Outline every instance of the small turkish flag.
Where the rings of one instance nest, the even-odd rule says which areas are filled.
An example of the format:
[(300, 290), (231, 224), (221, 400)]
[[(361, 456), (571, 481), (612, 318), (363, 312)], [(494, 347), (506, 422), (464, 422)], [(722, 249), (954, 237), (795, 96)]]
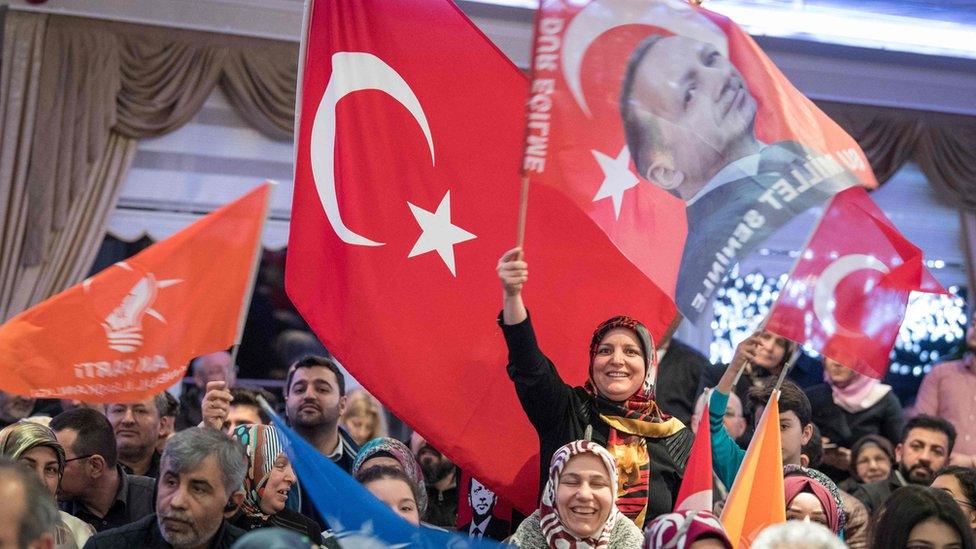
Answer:
[(782, 289), (766, 324), (766, 330), (798, 342), (809, 343), (819, 352), (863, 374), (880, 379), (887, 371), (890, 352), (904, 316), (910, 291), (947, 293), (924, 266), (922, 251), (903, 236), (861, 188), (851, 188), (836, 195), (824, 213), (807, 246), (798, 259), (791, 276)]
[(270, 184), (265, 184), (164, 240), (29, 309), (0, 326), (0, 390), (43, 398), (69, 398), (89, 402), (126, 402), (146, 398), (167, 388), (183, 376), (186, 364), (193, 357), (229, 347), (236, 342), (245, 294), (250, 288), (251, 274), (270, 195)]
[[(309, 325), (344, 366), (379, 400), (456, 463), (527, 514), (537, 507), (538, 437), (526, 418), (507, 375), (504, 340), (496, 322), (503, 296), (495, 268), (498, 259), (515, 241), (519, 200), (519, 175), (527, 84), (525, 78), (451, 2), (427, 0), (335, 1), (313, 3), (305, 39), (294, 197), (286, 274), (287, 293)], [(589, 339), (596, 324), (618, 313), (641, 318), (655, 335), (661, 335), (675, 314), (672, 303), (608, 243), (601, 231), (560, 193), (534, 188), (527, 227), (526, 254), (533, 270), (524, 295), (537, 322), (537, 339), (569, 383), (580, 383), (587, 376)]]
[[(713, 511), (713, 477), (710, 423), (709, 412), (710, 408), (708, 396), (706, 396), (704, 405), (698, 424), (695, 439), (688, 460), (675, 504), (674, 511)], [(705, 393), (710, 396), (710, 391), (715, 389), (709, 389)]]

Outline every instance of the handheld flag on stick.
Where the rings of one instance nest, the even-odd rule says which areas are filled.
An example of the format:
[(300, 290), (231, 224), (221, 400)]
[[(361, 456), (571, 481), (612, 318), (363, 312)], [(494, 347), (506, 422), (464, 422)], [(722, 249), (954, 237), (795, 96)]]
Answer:
[(271, 184), (266, 182), (231, 204), (223, 206), (174, 235), (19, 314), (0, 327), (0, 389), (17, 394), (48, 398), (65, 398), (101, 403), (140, 400), (162, 391), (183, 376), (186, 363), (195, 356), (230, 347), (238, 341), (239, 321), (251, 286), (254, 261), (269, 203)]
[[(294, 199), (286, 271), (287, 294), (323, 343), (372, 394), (454, 462), (527, 515), (537, 507), (539, 482), (538, 437), (526, 418), (507, 373), (504, 340), (495, 320), (501, 307), (495, 264), (504, 251), (511, 248), (518, 215), (520, 162), (527, 80), (449, 0), (332, 1), (312, 3), (303, 49)], [(525, 290), (539, 342), (569, 384), (586, 380), (588, 345), (594, 326), (619, 313), (641, 319), (658, 338), (675, 314), (672, 302), (611, 245), (588, 217), (557, 190), (533, 188), (534, 207), (527, 221), (525, 246), (534, 277)]]
[(815, 350), (865, 375), (880, 379), (887, 371), (890, 353), (904, 316), (909, 296), (912, 291), (947, 293), (924, 266), (922, 251), (906, 239), (862, 189), (852, 188), (836, 195), (824, 213), (808, 244), (802, 252), (769, 315), (765, 329), (791, 340), (812, 345)]
[(538, 14), (523, 166), (536, 192), (541, 183), (567, 196), (599, 226), (610, 242), (666, 295), (674, 298), (681, 313), (694, 323), (715, 295), (728, 269), (796, 215), (852, 185), (876, 186), (876, 181), (858, 144), (787, 81), (754, 41), (731, 20), (681, 0), (594, 0), (567, 2), (543, 2)]
[(713, 481), (711, 439), (709, 415), (709, 398), (711, 389), (705, 391), (705, 404), (698, 423), (695, 439), (689, 457), (676, 501), (674, 511), (701, 510), (712, 512), (713, 507)]
[(748, 548), (760, 531), (769, 525), (785, 522), (785, 505), (784, 482), (779, 418), (778, 391), (774, 391), (765, 408), (722, 512), (721, 519), (729, 538), (736, 549)]
[(285, 423), (262, 399), (262, 408), (271, 416), (274, 426), (283, 436), (284, 447), (301, 485), (304, 497), (311, 497), (315, 506), (332, 529), (341, 546), (352, 548), (392, 547), (493, 549), (506, 546), (487, 540), (465, 537), (444, 531), (411, 525), (392, 511), (389, 506), (380, 501), (355, 480), (289, 428)]

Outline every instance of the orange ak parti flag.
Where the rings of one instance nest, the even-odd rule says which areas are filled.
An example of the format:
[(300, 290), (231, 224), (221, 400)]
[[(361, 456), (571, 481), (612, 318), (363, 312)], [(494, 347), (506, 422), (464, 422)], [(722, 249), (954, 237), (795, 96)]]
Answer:
[(64, 398), (101, 403), (135, 401), (154, 395), (180, 379), (190, 358), (230, 347), (236, 343), (242, 311), (251, 280), (270, 195), (271, 183), (265, 183), (232, 203), (222, 207), (170, 237), (15, 316), (0, 327), (0, 390), (39, 398)]
[(732, 487), (721, 515), (721, 520), (735, 549), (748, 548), (762, 529), (770, 525), (785, 522), (785, 500), (778, 399), (771, 397), (764, 411)]

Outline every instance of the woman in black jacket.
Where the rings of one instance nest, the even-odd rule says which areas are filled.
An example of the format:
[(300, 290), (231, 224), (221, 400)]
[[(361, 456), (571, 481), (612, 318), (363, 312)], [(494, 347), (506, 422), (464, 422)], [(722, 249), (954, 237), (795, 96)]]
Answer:
[(507, 251), (499, 261), (497, 270), (504, 289), (503, 310), (499, 320), (509, 351), (508, 371), (524, 410), (540, 437), (540, 490), (547, 476), (547, 465), (556, 449), (573, 440), (588, 439), (606, 447), (618, 462), (617, 508), (640, 526), (647, 520), (671, 511), (680, 485), (693, 436), (681, 422), (664, 414), (656, 404), (648, 373), (653, 371), (655, 348), (647, 329), (635, 319), (619, 316), (602, 323), (593, 335), (590, 348), (589, 379), (583, 387), (573, 387), (565, 383), (550, 360), (538, 348), (521, 292), (528, 275), (527, 264), (521, 257), (521, 249)]

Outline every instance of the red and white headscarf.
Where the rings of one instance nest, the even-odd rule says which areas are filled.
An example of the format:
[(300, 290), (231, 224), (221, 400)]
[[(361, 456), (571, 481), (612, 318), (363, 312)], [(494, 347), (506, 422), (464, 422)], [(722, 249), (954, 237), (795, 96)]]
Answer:
[[(541, 530), (551, 549), (584, 549), (608, 547), (611, 537), (611, 533), (618, 519), (622, 516), (616, 505), (617, 468), (614, 457), (603, 447), (590, 441), (578, 440), (562, 446), (554, 453), (550, 463), (548, 480), (544, 490), (539, 510)], [(566, 465), (573, 457), (585, 453), (590, 453), (599, 457), (606, 468), (613, 494), (609, 516), (596, 538), (578, 538), (565, 529), (556, 506), (556, 495), (559, 485), (559, 478)]]
[(727, 549), (732, 549), (732, 545), (719, 518), (710, 512), (689, 510), (661, 515), (648, 524), (645, 533), (644, 549), (687, 549), (696, 541), (706, 538), (714, 538), (720, 541)]

